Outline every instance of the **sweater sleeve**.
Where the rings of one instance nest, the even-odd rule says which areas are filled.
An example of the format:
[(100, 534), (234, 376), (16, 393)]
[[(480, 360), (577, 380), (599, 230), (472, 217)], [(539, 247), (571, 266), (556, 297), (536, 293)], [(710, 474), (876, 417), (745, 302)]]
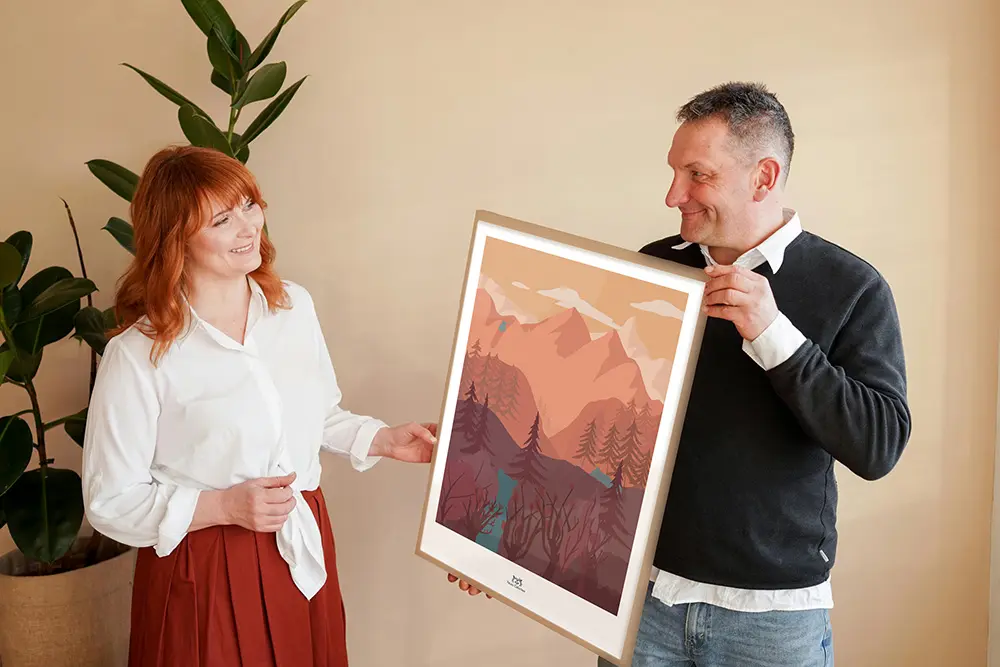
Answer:
[(790, 358), (767, 372), (774, 389), (793, 412), (803, 429), (836, 459), (865, 480), (879, 479), (891, 471), (900, 458), (911, 432), (911, 414), (907, 403), (904, 355), (896, 307), (888, 284), (879, 276), (863, 289), (833, 342), (828, 356), (812, 341), (806, 340)]

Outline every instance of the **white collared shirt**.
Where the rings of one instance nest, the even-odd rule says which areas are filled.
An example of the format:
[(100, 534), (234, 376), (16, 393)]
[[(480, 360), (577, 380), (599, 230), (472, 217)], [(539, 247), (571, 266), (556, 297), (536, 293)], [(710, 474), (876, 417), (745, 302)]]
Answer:
[[(708, 584), (689, 580), (674, 574), (653, 568), (651, 579), (654, 583), (653, 596), (668, 605), (702, 602), (738, 611), (752, 612), (824, 609), (833, 608), (831, 579), (812, 587), (783, 590), (749, 590)], [(787, 360), (806, 341), (805, 337), (780, 311), (775, 320), (753, 341), (744, 340), (743, 349), (762, 369), (769, 370)], [(803, 230), (797, 213), (790, 209), (784, 209), (785, 223), (763, 242), (739, 256), (733, 264), (752, 270), (767, 262), (775, 275), (783, 264), (785, 249)], [(699, 245), (707, 264), (717, 264), (706, 246)], [(692, 245), (687, 242), (676, 245), (672, 249), (680, 250)]]
[(339, 407), (342, 396), (310, 294), (298, 284), (285, 282), (292, 308), (269, 313), (262, 289), (250, 279), (252, 295), (243, 345), (198, 317), (191, 307), (188, 327), (154, 368), (150, 360), (151, 341), (134, 326), (109, 341), (101, 362), (89, 408), (83, 455), (83, 494), (87, 517), (95, 529), (125, 544), (141, 547), (152, 546), (160, 557), (170, 554), (187, 534), (201, 490), (226, 489), (249, 479), (298, 474), (292, 486), (297, 503), (276, 537), (279, 551), (288, 565), (295, 584), (310, 599), (327, 581), (321, 538), (315, 518), (300, 493), (318, 488), (321, 476), (320, 451), (325, 450), (348, 458), (356, 470), (367, 470), (379, 460), (368, 455), (375, 433), (386, 424), (378, 419), (356, 415)]

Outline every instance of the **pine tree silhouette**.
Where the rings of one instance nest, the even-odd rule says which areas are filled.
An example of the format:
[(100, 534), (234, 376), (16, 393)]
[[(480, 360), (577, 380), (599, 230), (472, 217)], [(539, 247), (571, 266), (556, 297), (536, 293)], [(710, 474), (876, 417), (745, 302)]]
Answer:
[(618, 540), (626, 545), (627, 535), (623, 510), (622, 481), (623, 473), (622, 464), (619, 463), (613, 476), (611, 486), (601, 492), (601, 509), (598, 521), (599, 528), (607, 536)]
[(529, 432), (529, 436), (525, 443), (525, 447), (520, 450), (512, 459), (510, 469), (507, 473), (510, 477), (523, 485), (532, 485), (536, 487), (541, 487), (544, 481), (543, 463), (541, 457), (539, 438), (539, 429), (540, 413), (536, 412), (536, 416)]
[(605, 437), (597, 458), (597, 463), (601, 466), (621, 460), (621, 454), (618, 441), (618, 432), (616, 424), (612, 422)]
[(592, 466), (596, 465), (596, 461), (598, 454), (598, 428), (595, 417), (589, 424), (580, 439), (579, 446), (575, 456)]
[(489, 445), (490, 441), (489, 434), (489, 418), (490, 414), (489, 403), (489, 394), (486, 394), (474, 426), (472, 435), (467, 445), (460, 450), (464, 453), (475, 453), (483, 451), (492, 456), (493, 452)]
[(464, 401), (459, 401), (455, 423), (453, 430), (463, 433), (468, 441), (474, 437), (478, 416), (478, 399), (476, 395), (476, 391), (475, 382), (473, 381), (466, 393)]
[(625, 477), (632, 486), (636, 485), (642, 476), (642, 463), (643, 455), (641, 451), (640, 432), (636, 421), (634, 418), (622, 440), (620, 450), (622, 458), (621, 463)]

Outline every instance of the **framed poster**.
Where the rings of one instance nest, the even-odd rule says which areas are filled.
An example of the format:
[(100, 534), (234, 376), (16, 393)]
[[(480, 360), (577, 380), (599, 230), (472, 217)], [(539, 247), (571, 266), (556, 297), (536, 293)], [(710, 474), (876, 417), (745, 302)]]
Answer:
[(416, 553), (618, 665), (629, 665), (706, 316), (701, 311), (705, 276), (703, 271), (480, 210), (476, 215), (439, 429)]

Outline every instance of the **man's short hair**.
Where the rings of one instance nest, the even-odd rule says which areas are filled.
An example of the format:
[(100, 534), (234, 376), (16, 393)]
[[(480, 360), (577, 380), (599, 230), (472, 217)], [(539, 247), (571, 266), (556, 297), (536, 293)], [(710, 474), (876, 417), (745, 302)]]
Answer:
[(684, 123), (713, 117), (724, 120), (739, 149), (745, 152), (747, 158), (753, 159), (761, 152), (774, 152), (780, 163), (786, 180), (794, 150), (794, 135), (787, 112), (776, 96), (760, 83), (730, 82), (715, 87), (697, 95), (680, 108), (677, 114), (677, 121)]

